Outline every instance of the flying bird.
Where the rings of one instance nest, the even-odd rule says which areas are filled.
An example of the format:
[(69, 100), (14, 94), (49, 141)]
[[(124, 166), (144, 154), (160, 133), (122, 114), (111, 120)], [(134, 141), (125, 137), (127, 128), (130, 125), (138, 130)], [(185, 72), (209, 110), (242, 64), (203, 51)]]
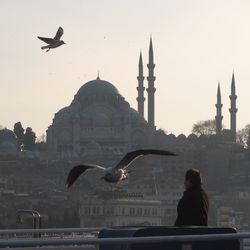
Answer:
[(146, 149), (142, 150), (138, 150), (127, 153), (116, 166), (112, 167), (105, 168), (101, 166), (92, 164), (84, 164), (78, 165), (72, 168), (69, 173), (67, 178), (66, 187), (68, 188), (72, 186), (74, 182), (78, 179), (79, 176), (85, 173), (89, 170), (96, 170), (102, 173), (102, 175), (101, 179), (103, 179), (108, 182), (113, 183), (117, 183), (124, 180), (128, 179), (128, 174), (133, 171), (127, 169), (132, 162), (138, 158), (145, 155), (153, 155), (172, 156), (176, 156), (176, 154), (168, 151), (160, 150), (149, 149)]
[(38, 36), (38, 40), (39, 39), (48, 44), (47, 46), (42, 46), (41, 49), (47, 49), (46, 51), (47, 53), (50, 49), (59, 47), (60, 46), (64, 44), (67, 44), (62, 40), (59, 39), (62, 37), (62, 36), (64, 32), (62, 27), (59, 27), (57, 32), (54, 38), (47, 38)]

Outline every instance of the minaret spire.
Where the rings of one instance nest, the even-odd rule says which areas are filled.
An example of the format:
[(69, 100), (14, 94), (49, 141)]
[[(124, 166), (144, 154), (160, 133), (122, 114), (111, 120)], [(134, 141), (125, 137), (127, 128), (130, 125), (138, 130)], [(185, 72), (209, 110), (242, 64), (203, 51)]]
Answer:
[(150, 37), (149, 53), (149, 62), (151, 62), (153, 64), (154, 63), (153, 52), (152, 37)]
[(231, 94), (230, 96), (231, 106), (229, 110), (230, 112), (230, 129), (232, 134), (232, 138), (233, 142), (236, 142), (236, 114), (238, 110), (236, 107), (236, 101), (237, 97), (235, 87), (235, 82), (234, 71), (232, 75), (231, 88)]
[(216, 114), (215, 118), (216, 122), (216, 135), (219, 136), (222, 134), (222, 118), (223, 120), (222, 111), (222, 106), (223, 106), (221, 102), (221, 98), (220, 83), (218, 83), (217, 96), (217, 102), (215, 106), (216, 106)]
[(147, 64), (148, 70), (148, 76), (147, 78), (148, 82), (148, 86), (147, 90), (148, 94), (148, 122), (151, 127), (155, 128), (155, 106), (154, 94), (156, 90), (154, 86), (155, 77), (154, 74), (154, 68), (155, 68), (153, 51), (152, 38), (153, 37), (150, 37), (149, 54), (149, 63)]
[(145, 88), (143, 84), (144, 79), (143, 72), (143, 68), (142, 53), (140, 52), (139, 62), (138, 69), (138, 75), (137, 79), (138, 81), (138, 85), (137, 89), (138, 93), (137, 101), (138, 105), (138, 111), (140, 115), (144, 117), (144, 103), (145, 99), (144, 96), (144, 92)]
[(98, 69), (98, 72), (96, 80), (100, 80), (99, 71)]

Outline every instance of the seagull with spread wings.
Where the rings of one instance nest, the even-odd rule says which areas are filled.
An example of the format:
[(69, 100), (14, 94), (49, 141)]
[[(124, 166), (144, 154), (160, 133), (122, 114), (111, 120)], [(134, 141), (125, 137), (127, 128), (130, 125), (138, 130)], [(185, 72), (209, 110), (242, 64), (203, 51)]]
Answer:
[(168, 151), (163, 150), (145, 149), (143, 150), (138, 150), (127, 153), (117, 165), (113, 167), (105, 168), (97, 165), (91, 164), (84, 164), (78, 165), (72, 168), (68, 175), (67, 180), (66, 186), (67, 188), (71, 187), (73, 183), (77, 180), (79, 176), (85, 173), (89, 170), (96, 170), (102, 173), (102, 175), (103, 175), (101, 179), (103, 179), (108, 182), (115, 183), (128, 179), (128, 175), (131, 171), (127, 169), (132, 162), (138, 158), (145, 155), (151, 155), (172, 156), (176, 156), (176, 154)]
[(63, 33), (63, 28), (61, 27), (59, 27), (57, 32), (54, 38), (47, 38), (38, 36), (38, 40), (39, 39), (48, 44), (49, 45), (43, 46), (42, 45), (41, 49), (47, 49), (46, 51), (47, 53), (50, 49), (59, 47), (60, 46), (66, 43), (62, 40), (59, 39), (62, 37), (62, 36), (64, 32)]

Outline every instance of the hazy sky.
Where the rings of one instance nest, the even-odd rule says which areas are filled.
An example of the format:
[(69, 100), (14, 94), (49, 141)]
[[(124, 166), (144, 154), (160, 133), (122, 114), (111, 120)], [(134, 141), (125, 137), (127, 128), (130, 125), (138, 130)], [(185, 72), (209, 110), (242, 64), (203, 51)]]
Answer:
[[(142, 49), (145, 75), (147, 72), (146, 67), (150, 34), (152, 34), (156, 66), (155, 70), (156, 78), (156, 126), (176, 134), (183, 133), (188, 134), (197, 120), (214, 119), (217, 85), (220, 80), (222, 93), (224, 125), (229, 128), (229, 99), (232, 71), (235, 71), (238, 113), (238, 129), (250, 122), (250, 18), (250, 1), (236, 0), (178, 0), (57, 0), (0, 0), (0, 29), (1, 35), (0, 58), (0, 124), (12, 129), (15, 121), (21, 121), (24, 127), (31, 126), (38, 136), (44, 133), (51, 123), (55, 113), (64, 106), (68, 106), (81, 85), (90, 80), (95, 79), (99, 69), (101, 79), (107, 80), (114, 84), (132, 107), (137, 108), (136, 98), (137, 70), (140, 49)], [(63, 40), (68, 44), (47, 53), (39, 48), (43, 45), (36, 35), (52, 37), (60, 25), (64, 28)]]

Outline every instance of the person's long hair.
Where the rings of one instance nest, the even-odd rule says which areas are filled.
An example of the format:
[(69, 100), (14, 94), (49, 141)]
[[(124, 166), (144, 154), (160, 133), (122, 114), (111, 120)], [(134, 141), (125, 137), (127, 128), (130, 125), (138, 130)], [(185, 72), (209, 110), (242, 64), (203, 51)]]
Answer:
[(197, 169), (191, 169), (187, 170), (186, 174), (185, 179), (190, 181), (191, 182), (193, 187), (201, 187), (202, 185), (202, 177), (201, 172)]

